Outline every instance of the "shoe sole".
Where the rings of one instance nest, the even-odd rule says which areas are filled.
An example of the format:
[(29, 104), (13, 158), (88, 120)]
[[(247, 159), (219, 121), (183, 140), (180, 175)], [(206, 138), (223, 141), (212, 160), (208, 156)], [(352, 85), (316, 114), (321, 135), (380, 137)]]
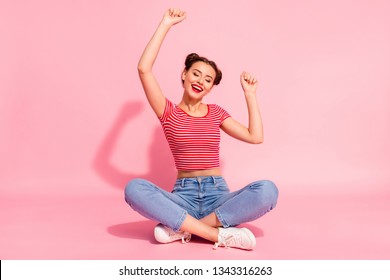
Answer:
[(243, 248), (241, 249), (252, 250), (256, 247), (256, 240), (254, 235), (249, 229), (245, 228), (241, 228), (241, 230), (245, 232), (246, 236), (249, 238), (250, 242), (250, 247), (248, 248)]
[(167, 243), (173, 242), (174, 241), (170, 241), (168, 237), (168, 239), (162, 238), (160, 237), (162, 236), (166, 236), (166, 233), (164, 229), (158, 226), (157, 225), (154, 229), (154, 236), (156, 241), (160, 243), (166, 244)]

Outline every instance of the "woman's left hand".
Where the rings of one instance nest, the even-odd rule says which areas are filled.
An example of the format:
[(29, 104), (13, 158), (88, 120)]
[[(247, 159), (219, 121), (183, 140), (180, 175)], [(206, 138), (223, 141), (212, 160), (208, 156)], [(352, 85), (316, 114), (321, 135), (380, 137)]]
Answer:
[(256, 78), (251, 74), (247, 72), (243, 71), (240, 77), (242, 89), (243, 89), (245, 93), (255, 93), (257, 89), (258, 82)]

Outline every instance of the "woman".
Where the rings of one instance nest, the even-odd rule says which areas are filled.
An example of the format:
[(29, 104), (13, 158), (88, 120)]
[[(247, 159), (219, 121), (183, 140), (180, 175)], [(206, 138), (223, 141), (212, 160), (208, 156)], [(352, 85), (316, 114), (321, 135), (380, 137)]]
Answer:
[(214, 62), (193, 53), (187, 56), (181, 78), (184, 90), (181, 102), (176, 106), (164, 96), (152, 71), (153, 66), (165, 36), (172, 26), (184, 20), (187, 14), (179, 9), (169, 9), (164, 15), (162, 20), (143, 53), (138, 64), (138, 71), (148, 102), (160, 121), (174, 157), (178, 173), (176, 183), (171, 193), (163, 190), (152, 183), (142, 179), (134, 179), (125, 187), (125, 201), (136, 211), (148, 218), (159, 222), (154, 231), (157, 242), (166, 243), (180, 240), (184, 243), (189, 241), (192, 233), (215, 243), (213, 248), (221, 246), (252, 250), (256, 244), (256, 240), (252, 232), (246, 228), (234, 228), (239, 224), (257, 219), (275, 207), (278, 194), (276, 186), (270, 181), (257, 181), (236, 192), (230, 192), (221, 173), (219, 162), (220, 129), (234, 138), (250, 143), (262, 143), (263, 139), (262, 121), (256, 98), (257, 79), (249, 73), (243, 72), (240, 77), (249, 115), (249, 125), (246, 127), (233, 119), (226, 111), (217, 105), (203, 103), (203, 98), (221, 81), (222, 73)]

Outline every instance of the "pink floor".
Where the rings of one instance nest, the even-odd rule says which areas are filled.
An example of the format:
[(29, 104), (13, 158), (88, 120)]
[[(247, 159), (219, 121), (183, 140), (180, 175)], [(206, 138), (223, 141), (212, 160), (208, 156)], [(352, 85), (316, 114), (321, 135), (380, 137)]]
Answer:
[(257, 248), (253, 251), (220, 248), (214, 251), (210, 243), (195, 237), (189, 244), (174, 243), (168, 245), (156, 244), (152, 234), (155, 223), (147, 220), (131, 210), (122, 199), (122, 193), (117, 190), (108, 190), (98, 195), (70, 196), (43, 196), (1, 195), (0, 216), (0, 259), (186, 259), (390, 259), (390, 198), (388, 194), (346, 196), (337, 194), (319, 195), (281, 195), (277, 208), (259, 220), (245, 225), (253, 231), (257, 239)]

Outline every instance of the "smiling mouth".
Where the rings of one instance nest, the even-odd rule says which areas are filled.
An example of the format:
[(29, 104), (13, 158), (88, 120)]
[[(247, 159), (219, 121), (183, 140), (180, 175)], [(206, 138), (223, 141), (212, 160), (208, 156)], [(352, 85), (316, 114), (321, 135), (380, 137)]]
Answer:
[(193, 85), (192, 86), (193, 91), (196, 91), (194, 92), (199, 93), (203, 91), (202, 87), (199, 86), (195, 84)]

